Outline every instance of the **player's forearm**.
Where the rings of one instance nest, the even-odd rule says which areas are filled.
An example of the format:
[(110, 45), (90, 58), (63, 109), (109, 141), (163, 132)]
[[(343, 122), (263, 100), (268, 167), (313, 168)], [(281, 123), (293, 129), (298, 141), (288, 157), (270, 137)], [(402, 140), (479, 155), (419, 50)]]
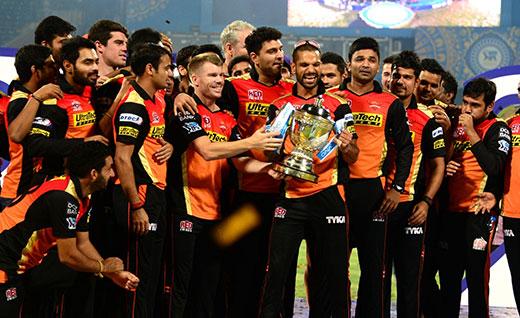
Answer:
[(36, 99), (32, 98), (28, 100), (28, 101), (25, 107), (20, 113), (8, 126), (7, 130), (9, 137), (12, 141), (16, 143), (20, 143), (25, 137), (31, 129), (34, 118), (39, 108), (40, 103)]
[(219, 142), (211, 143), (204, 147), (200, 147), (199, 152), (203, 157), (207, 161), (226, 158), (230, 158), (245, 152), (253, 148), (248, 138), (236, 141), (228, 142)]
[(273, 165), (272, 163), (259, 161), (250, 157), (242, 157), (238, 158), (233, 158), (232, 160), (237, 170), (247, 173), (267, 173)]
[(140, 202), (140, 200), (136, 186), (134, 172), (133, 167), (131, 162), (131, 158), (122, 157), (118, 155), (117, 150), (115, 159), (116, 167), (120, 181), (121, 186), (124, 193), (126, 197), (130, 204), (134, 204)]
[(429, 161), (431, 172), (425, 191), (424, 195), (429, 197), (434, 198), (440, 187), (444, 178), (445, 164), (443, 156)]

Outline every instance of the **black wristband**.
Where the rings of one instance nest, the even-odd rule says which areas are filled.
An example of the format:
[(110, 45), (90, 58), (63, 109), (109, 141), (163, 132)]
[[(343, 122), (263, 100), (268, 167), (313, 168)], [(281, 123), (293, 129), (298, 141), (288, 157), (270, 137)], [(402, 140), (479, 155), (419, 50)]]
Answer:
[(433, 203), (432, 197), (431, 199), (430, 197), (425, 195), (424, 197), (423, 195), (422, 201), (426, 202), (428, 205), (429, 206), (431, 207)]
[(33, 94), (32, 93), (31, 98), (35, 100), (40, 104), (44, 103), (43, 102), (42, 100), (38, 98)]

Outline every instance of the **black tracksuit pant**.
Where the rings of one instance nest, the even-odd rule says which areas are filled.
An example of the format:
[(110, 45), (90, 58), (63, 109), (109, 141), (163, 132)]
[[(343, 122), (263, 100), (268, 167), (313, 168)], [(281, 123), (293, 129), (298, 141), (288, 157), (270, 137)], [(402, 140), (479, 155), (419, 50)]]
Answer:
[(504, 239), (505, 247), (508, 263), (510, 269), (512, 280), (513, 290), (517, 307), (517, 311), (520, 305), (520, 273), (518, 269), (520, 268), (520, 218), (515, 218), (507, 217), (503, 216), (503, 223)]

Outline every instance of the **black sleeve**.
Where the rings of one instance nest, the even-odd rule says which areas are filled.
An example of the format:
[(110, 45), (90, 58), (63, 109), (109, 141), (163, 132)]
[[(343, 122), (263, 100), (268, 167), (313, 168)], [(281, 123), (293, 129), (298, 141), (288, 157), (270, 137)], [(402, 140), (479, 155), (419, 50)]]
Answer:
[(144, 133), (149, 131), (149, 124), (148, 115), (145, 106), (130, 102), (129, 103), (125, 103), (120, 106), (115, 116), (114, 123), (114, 131), (116, 134), (116, 142), (122, 142), (126, 144), (137, 145), (142, 139), (139, 133)]
[(183, 153), (191, 142), (196, 139), (207, 134), (201, 126), (201, 118), (199, 114), (193, 115), (189, 113), (185, 115), (179, 112), (177, 116), (172, 116), (169, 122), (165, 140), (172, 144), (174, 147), (174, 153)]
[(239, 132), (239, 128), (238, 124), (237, 124), (233, 126), (230, 137), (228, 141), (235, 141), (240, 140), (242, 139), (240, 134)]
[(341, 120), (342, 121), (342, 125), (344, 125), (344, 129), (345, 129), (353, 135), (352, 138), (357, 140), (358, 136), (356, 132), (354, 124), (353, 115), (350, 107), (346, 104), (342, 104), (335, 110), (334, 114), (336, 121), (337, 122)]
[(238, 118), (239, 106), (239, 102), (238, 95), (231, 81), (225, 79), (221, 98), (219, 98), (215, 103), (224, 110), (228, 110), (232, 112), (236, 120)]
[(82, 138), (69, 139), (65, 138), (66, 131), (68, 127), (68, 117), (65, 111), (57, 106), (49, 105), (45, 105), (44, 107), (40, 107), (33, 122), (31, 130), (27, 138), (27, 145), (26, 149), (29, 156), (34, 157), (54, 156), (61, 157), (68, 156), (75, 152), (76, 147), (83, 142)]
[(414, 148), (411, 138), (406, 111), (402, 103), (398, 98), (390, 105), (385, 128), (387, 143), (391, 138), (394, 142), (396, 153), (396, 170), (393, 184), (397, 185), (404, 188), (405, 183), (409, 173), (412, 161)]
[(88, 232), (89, 230), (89, 223), (92, 209), (91, 206), (89, 206), (86, 213), (81, 216), (81, 218), (77, 221), (76, 230), (76, 231), (81, 232)]
[(28, 99), (24, 98), (19, 98), (9, 103), (6, 116), (7, 116), (7, 121), (9, 124), (16, 119), (16, 118), (24, 108), (28, 101)]
[(60, 238), (70, 238), (76, 236), (77, 221), (77, 217), (79, 213), (79, 202), (71, 195), (62, 191), (53, 191), (46, 196), (46, 210), (48, 211), (54, 236)]
[(475, 156), (480, 166), (488, 176), (500, 176), (503, 171), (503, 167), (511, 145), (511, 131), (505, 122), (499, 121), (491, 126), (485, 135), (484, 139), (471, 146), (471, 150)]
[(423, 129), (422, 135), (421, 148), (422, 153), (429, 159), (433, 159), (439, 157), (443, 157), (446, 155), (446, 151), (444, 137), (442, 128), (432, 117), (426, 124)]

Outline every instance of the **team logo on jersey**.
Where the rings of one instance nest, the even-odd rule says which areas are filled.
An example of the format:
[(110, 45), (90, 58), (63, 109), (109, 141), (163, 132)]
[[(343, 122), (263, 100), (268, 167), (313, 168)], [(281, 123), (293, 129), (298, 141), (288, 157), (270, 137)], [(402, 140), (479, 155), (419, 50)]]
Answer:
[(40, 117), (35, 117), (33, 121), (33, 124), (41, 125), (42, 126), (51, 127), (52, 125), (51, 121), (49, 119)]
[(6, 298), (6, 301), (10, 301), (16, 299), (17, 297), (17, 291), (16, 287), (14, 287), (6, 290), (5, 294)]
[(505, 140), (499, 140), (498, 143), (499, 143), (499, 147), (498, 150), (504, 152), (506, 154), (508, 154), (510, 147), (510, 143)]
[(129, 122), (133, 123), (137, 125), (141, 125), (143, 122), (143, 118), (137, 115), (130, 113), (121, 113), (119, 117), (119, 121), (122, 122)]
[(438, 128), (432, 131), (432, 138), (436, 138), (438, 136), (443, 134), (443, 132), (442, 127), (438, 127)]
[(277, 207), (274, 212), (274, 217), (279, 218), (285, 218), (287, 212), (286, 209), (285, 209), (281, 207)]
[(225, 142), (227, 141), (227, 137), (222, 135), (215, 132), (209, 131), (207, 131), (208, 138), (209, 138), (211, 142)]
[(73, 101), (71, 105), (72, 111), (76, 112), (81, 110), (83, 109), (80, 102), (78, 101)]
[(248, 99), (251, 100), (263, 100), (263, 91), (262, 91), (258, 89), (249, 89), (248, 92)]
[(211, 127), (211, 121), (210, 117), (209, 117), (205, 115), (203, 116), (202, 117), (203, 128), (206, 129), (210, 127)]
[(73, 118), (74, 123), (74, 127), (84, 126), (86, 125), (95, 123), (96, 119), (96, 116), (94, 110), (92, 110), (87, 112), (79, 113), (74, 114), (74, 120)]
[(382, 125), (383, 116), (381, 114), (365, 113), (353, 113), (354, 118), (354, 122), (356, 125), (381, 127)]
[(139, 133), (139, 130), (132, 127), (126, 126), (120, 126), (118, 132), (119, 135), (122, 136), (128, 136), (133, 138), (137, 138)]
[(345, 224), (346, 222), (346, 217), (344, 216), (327, 216), (325, 217), (326, 219), (328, 224)]
[(160, 121), (160, 117), (154, 110), (151, 115), (152, 119), (152, 123), (159, 123)]
[(436, 150), (442, 148), (446, 147), (445, 146), (445, 142), (444, 139), (439, 139), (434, 142), (433, 147)]
[(165, 131), (165, 125), (160, 125), (158, 126), (152, 126), (149, 132), (149, 137), (156, 139), (158, 139), (163, 138)]
[(520, 135), (513, 135), (512, 138), (512, 146), (515, 147), (519, 147), (520, 145)]
[(253, 102), (248, 102), (250, 103), (246, 103), (246, 114), (249, 116), (259, 116), (266, 117), (268, 112), (269, 107), (270, 105), (269, 104), (265, 104)]
[(483, 251), (486, 249), (487, 243), (485, 239), (481, 237), (480, 238), (476, 238), (473, 243), (473, 250), (476, 250)]
[(70, 217), (66, 218), (66, 219), (69, 231), (70, 230), (72, 230), (76, 229), (76, 225), (77, 219), (76, 217)]
[(420, 227), (413, 227), (407, 226), (409, 227), (404, 227), (405, 235), (421, 235), (425, 232), (423, 232), (423, 228), (419, 226)]
[(471, 147), (471, 143), (468, 141), (463, 142), (459, 141), (455, 141), (454, 144), (454, 151), (457, 152), (463, 152), (470, 151)]
[(183, 232), (192, 232), (193, 230), (193, 223), (189, 221), (185, 220), (181, 221), (180, 222), (180, 231)]

